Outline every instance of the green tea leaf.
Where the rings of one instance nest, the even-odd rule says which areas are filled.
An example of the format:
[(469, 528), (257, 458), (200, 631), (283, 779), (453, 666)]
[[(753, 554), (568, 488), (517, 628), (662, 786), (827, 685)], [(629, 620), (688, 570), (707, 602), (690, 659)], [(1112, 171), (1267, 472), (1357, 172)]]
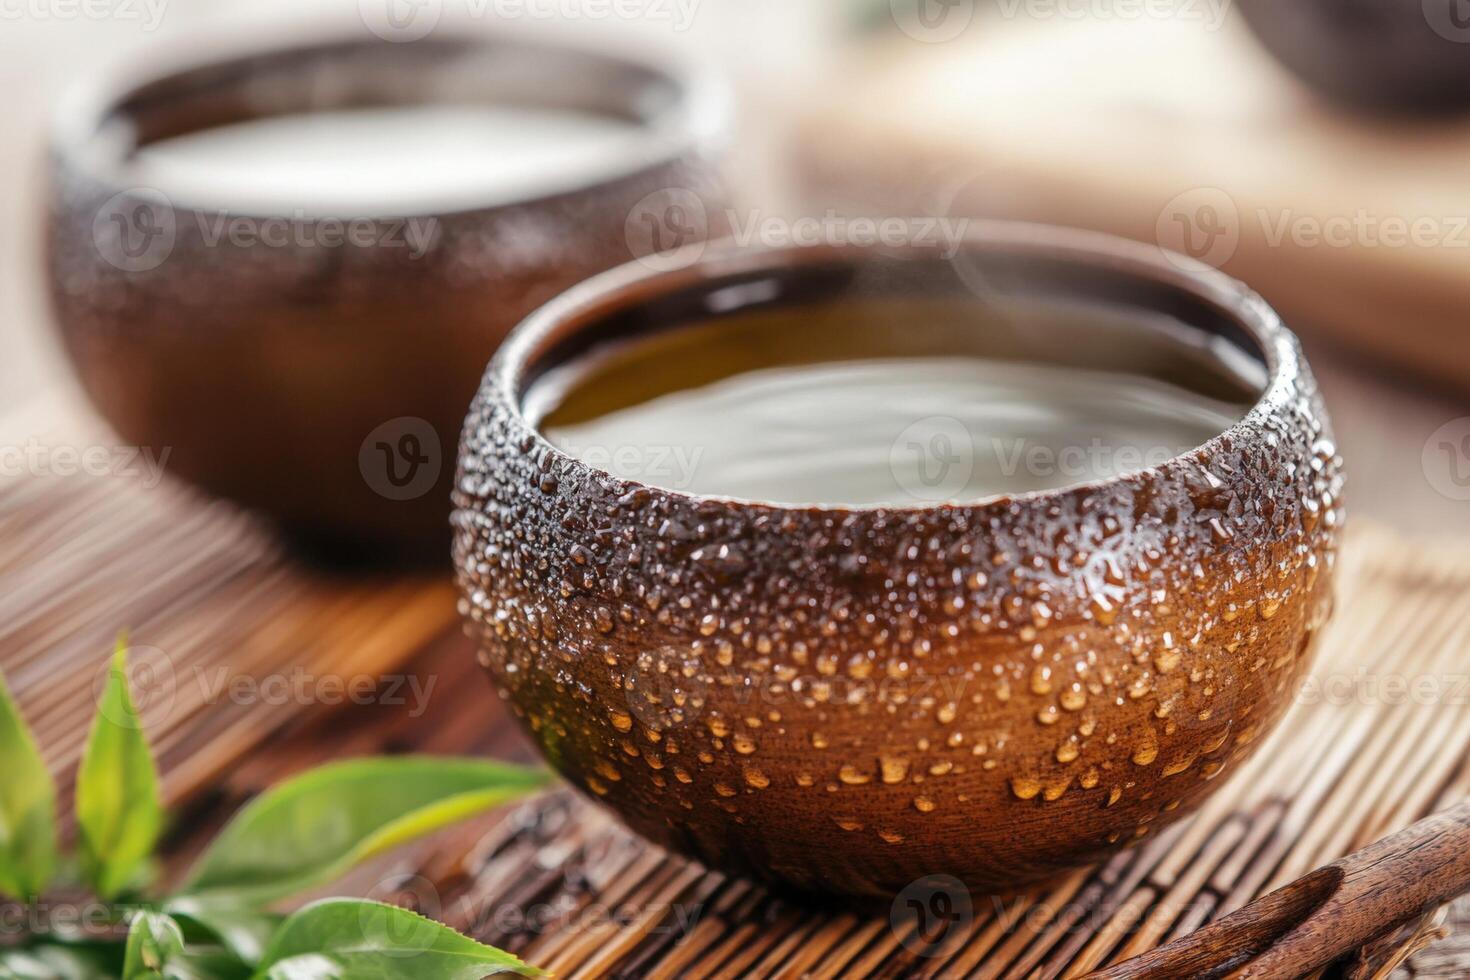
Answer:
[(0, 980), (49, 980), (57, 975), (55, 971), (48, 969), (47, 965), (25, 950), (13, 949), (0, 951)]
[(187, 935), (183, 926), (169, 915), (146, 910), (138, 913), (131, 922), (120, 980), (247, 980), (253, 970), (225, 947), (214, 945), (198, 945)]
[(186, 945), (185, 951), (169, 966), (178, 974), (180, 980), (248, 980), (252, 975), (252, 967), (242, 962), (232, 953), (222, 947), (198, 948)]
[(41, 893), (50, 882), (56, 870), (57, 854), (54, 784), (32, 736), (0, 675), (0, 893), (21, 900), (32, 899)]
[(141, 910), (131, 921), (127, 941), (122, 980), (162, 980), (175, 974), (169, 970), (171, 962), (182, 956), (185, 946), (182, 930), (168, 915)]
[(121, 944), (111, 947), (94, 944), (65, 945), (61, 944), (43, 944), (21, 949), (0, 949), (0, 980), (116, 980), (121, 971)]
[(406, 756), (353, 760), (325, 766), (295, 778), (261, 795), (232, 820), (197, 863), (175, 904), (184, 913), (214, 904), (261, 906), (334, 879), (360, 861), (534, 790), (550, 778), (544, 771), (482, 760)]
[(182, 898), (169, 903), (168, 908), (171, 914), (200, 930), (243, 962), (252, 966), (259, 962), (272, 936), (284, 920), (285, 916), (248, 908), (203, 902)]
[(125, 642), (120, 639), (78, 773), (76, 795), (77, 820), (80, 830), (84, 865), (90, 881), (100, 896), (109, 899), (137, 883), (140, 866), (149, 858), (163, 827), (163, 809), (159, 796), (157, 771), (128, 688)]
[(540, 971), (503, 951), (479, 943), (441, 924), (396, 906), (349, 899), (330, 899), (307, 906), (287, 919), (272, 943), (255, 980), (438, 980), (475, 980), (501, 972), (539, 977)]

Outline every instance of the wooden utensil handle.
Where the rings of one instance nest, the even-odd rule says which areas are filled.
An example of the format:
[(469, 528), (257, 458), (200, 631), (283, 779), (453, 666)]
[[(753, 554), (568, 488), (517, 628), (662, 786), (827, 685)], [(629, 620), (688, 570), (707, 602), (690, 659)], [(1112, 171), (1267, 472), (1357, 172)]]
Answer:
[(1186, 937), (1106, 969), (1088, 974), (1086, 980), (1175, 980), (1180, 977), (1291, 978), (1318, 970), (1432, 909), (1470, 891), (1470, 804), (1470, 800), (1416, 823), (1409, 828), (1304, 876)]

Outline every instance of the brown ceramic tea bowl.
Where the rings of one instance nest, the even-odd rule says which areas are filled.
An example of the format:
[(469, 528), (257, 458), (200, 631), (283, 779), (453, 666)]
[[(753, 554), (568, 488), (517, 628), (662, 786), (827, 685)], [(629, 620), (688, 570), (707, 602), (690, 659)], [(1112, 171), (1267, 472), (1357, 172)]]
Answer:
[(1240, 0), (1237, 9), (1264, 46), (1313, 90), (1339, 104), (1380, 113), (1427, 114), (1463, 111), (1470, 103), (1470, 23), (1456, 0)]
[[(974, 225), (955, 262), (930, 249), (813, 248), (713, 254), (694, 267), (660, 274), (629, 266), (601, 276), (543, 307), (514, 332), (489, 368), (464, 429), (457, 479), (454, 553), (466, 615), (499, 692), (557, 768), (647, 837), (718, 868), (808, 890), (887, 896), (928, 875), (953, 875), (975, 890), (1006, 891), (1098, 860), (1188, 814), (1258, 747), (1289, 706), (1329, 611), (1340, 513), (1340, 463), (1314, 382), (1295, 338), (1253, 292), (1217, 272), (1145, 246), (1080, 232), (1013, 225)], [(978, 326), (995, 311), (1077, 302), (1173, 325), (1199, 343), (1255, 365), (1259, 396), (1237, 422), (1199, 447), (1128, 475), (1013, 497), (898, 507), (781, 506), (682, 493), (617, 478), (552, 447), (526, 394), (553, 369), (620, 341), (764, 309), (816, 311), (835, 301), (877, 302), (905, 296), (945, 296), (972, 305)], [(1127, 348), (1100, 336), (1099, 356), (1129, 357)]]
[[(62, 108), (52, 141), (47, 246), (53, 308), (62, 338), (86, 393), (125, 440), (168, 449), (171, 473), (270, 515), (302, 542), (344, 558), (443, 560), (448, 548), (448, 493), (455, 440), (483, 368), (505, 334), (527, 313), (576, 282), (635, 257), (643, 246), (633, 219), (672, 192), (720, 201), (716, 166), (724, 98), (719, 86), (674, 69), (612, 56), (495, 37), (434, 35), (411, 43), (355, 38), (247, 54), (150, 55), (146, 71), (93, 83)], [(357, 205), (327, 204), (302, 192), (300, 208), (249, 196), (226, 183), (175, 185), (140, 156), (152, 143), (229, 124), (329, 110), (396, 109), (418, 106), (584, 112), (621, 120), (637, 130), (619, 152), (578, 160), (569, 172), (532, 189), (474, 188), (431, 201), (365, 196)], [(434, 179), (437, 144), (427, 140), (423, 168), (407, 168), (394, 188), (413, 189)], [(688, 214), (679, 228), (700, 230)]]

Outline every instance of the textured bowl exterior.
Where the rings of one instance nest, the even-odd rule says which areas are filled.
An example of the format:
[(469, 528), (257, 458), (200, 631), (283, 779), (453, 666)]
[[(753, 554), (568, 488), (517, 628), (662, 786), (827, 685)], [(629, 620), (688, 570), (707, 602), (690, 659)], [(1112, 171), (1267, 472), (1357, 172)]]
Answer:
[[(483, 208), (373, 221), (368, 244), (341, 245), (342, 220), (296, 217), (280, 246), (220, 234), (230, 214), (186, 205), (126, 184), (89, 163), (82, 148), (59, 141), (51, 156), (46, 245), (52, 307), (61, 338), (86, 393), (123, 440), (169, 450), (169, 471), (201, 487), (264, 512), (302, 540), (335, 554), (443, 561), (448, 547), (448, 499), (455, 441), (485, 365), (507, 333), (527, 313), (577, 282), (634, 258), (624, 224), (646, 194), (683, 187), (713, 203), (724, 198), (711, 148), (692, 139), (685, 148), (631, 172), (612, 175), (566, 192)], [(98, 244), (99, 217), (128, 211), (135, 203), (148, 209), (151, 223), (171, 230), (166, 258), (135, 263), (111, 261)], [(398, 491), (375, 472), (369, 436), (383, 427), (385, 445), (411, 434), (434, 475)], [(407, 247), (415, 227), (428, 248)]]
[(941, 872), (987, 892), (1008, 890), (1095, 861), (1189, 813), (1257, 746), (1289, 706), (1330, 608), (1341, 467), (1317, 390), (1296, 342), (1257, 297), (1216, 277), (1255, 321), (1273, 362), (1269, 389), (1245, 419), (1200, 449), (1142, 473), (1075, 488), (971, 505), (907, 509), (799, 509), (693, 497), (618, 480), (552, 448), (520, 414), (521, 369), (534, 350), (577, 312), (587, 292), (541, 312), (516, 333), (488, 371), (465, 428), (456, 488), (455, 555), (466, 616), (497, 689), (558, 769), (648, 837), (721, 869), (807, 889), (882, 896)]

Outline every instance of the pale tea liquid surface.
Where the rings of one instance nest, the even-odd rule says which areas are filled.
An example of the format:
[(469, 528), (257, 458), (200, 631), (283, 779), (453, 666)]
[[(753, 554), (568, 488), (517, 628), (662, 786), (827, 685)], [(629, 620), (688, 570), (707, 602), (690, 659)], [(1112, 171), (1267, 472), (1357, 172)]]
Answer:
[[(1079, 333), (1074, 344), (1057, 335), (1028, 352), (1024, 324), (971, 324), (968, 331), (941, 312), (926, 317), (911, 306), (895, 313), (898, 324), (919, 315), (925, 322), (905, 341), (907, 330), (875, 326), (844, 331), (824, 318), (780, 340), (780, 316), (737, 318), (638, 341), (577, 361), (533, 386), (527, 407), (545, 414), (542, 429), (552, 444), (619, 477), (695, 494), (789, 505), (918, 506), (946, 501), (965, 502), (1075, 485), (1153, 466), (1204, 444), (1241, 418), (1258, 395), (1264, 370), (1166, 325), (1049, 322), (1046, 330)], [(1088, 347), (1115, 328), (1113, 352), (1090, 367)], [(965, 337), (958, 351), (936, 353), (943, 335)]]
[(236, 212), (343, 217), (404, 213), (489, 204), (565, 189), (567, 185), (599, 175), (609, 162), (635, 154), (646, 131), (635, 121), (583, 111), (503, 105), (452, 105), (448, 104), (313, 112), (269, 117), (200, 130), (142, 146), (134, 157), (135, 180), (188, 202), (223, 202)]

